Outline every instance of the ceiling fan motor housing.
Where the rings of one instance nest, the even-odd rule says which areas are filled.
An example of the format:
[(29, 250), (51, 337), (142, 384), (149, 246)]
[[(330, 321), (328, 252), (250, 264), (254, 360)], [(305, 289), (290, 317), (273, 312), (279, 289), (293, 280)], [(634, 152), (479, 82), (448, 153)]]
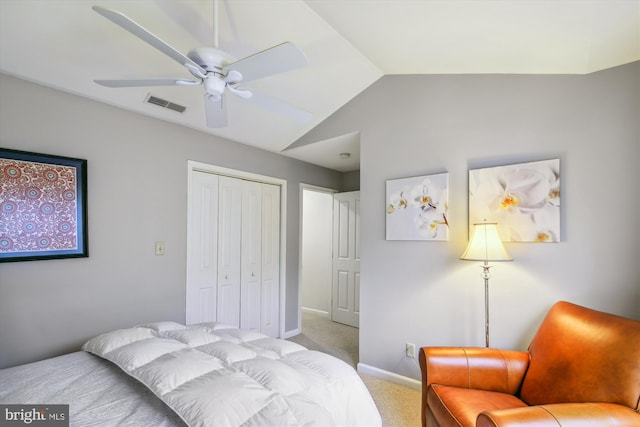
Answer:
[(213, 72), (221, 74), (224, 67), (236, 61), (235, 59), (225, 52), (216, 48), (208, 47), (201, 47), (193, 49), (187, 53), (187, 57), (199, 65), (208, 72)]

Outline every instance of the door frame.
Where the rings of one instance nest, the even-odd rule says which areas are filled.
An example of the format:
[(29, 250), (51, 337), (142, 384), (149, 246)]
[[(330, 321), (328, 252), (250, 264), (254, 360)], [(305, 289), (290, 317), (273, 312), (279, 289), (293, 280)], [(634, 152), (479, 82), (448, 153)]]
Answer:
[[(187, 236), (189, 236), (191, 226), (189, 219), (191, 216), (190, 192), (192, 181), (192, 175), (194, 171), (214, 174), (280, 186), (280, 262), (279, 269), (280, 275), (279, 298), (279, 335), (281, 338), (285, 336), (286, 292), (286, 233), (287, 181), (283, 179), (253, 173), (209, 164), (191, 160), (187, 160)], [(187, 262), (191, 255), (189, 245), (187, 241)], [(186, 280), (189, 281), (187, 268), (187, 275)]]

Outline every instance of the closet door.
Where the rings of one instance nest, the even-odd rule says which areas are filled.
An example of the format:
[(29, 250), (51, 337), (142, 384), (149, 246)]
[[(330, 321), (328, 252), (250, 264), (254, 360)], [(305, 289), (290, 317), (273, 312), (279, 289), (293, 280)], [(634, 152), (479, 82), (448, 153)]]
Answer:
[(219, 176), (218, 203), (218, 260), (217, 291), (217, 321), (226, 324), (240, 327), (240, 314), (241, 272), (241, 214), (242, 192), (242, 180), (228, 177)]
[(189, 324), (216, 320), (217, 312), (216, 296), (217, 292), (217, 234), (218, 212), (218, 176), (207, 173), (192, 171), (189, 192), (189, 209), (187, 263), (186, 312), (186, 323)]
[(280, 278), (279, 269), (280, 261), (279, 257), (280, 249), (280, 187), (268, 184), (262, 184), (262, 254), (261, 277), (262, 281), (261, 288), (261, 332), (276, 338), (279, 334), (279, 288)]
[(250, 181), (242, 181), (242, 189), (241, 262), (241, 328), (261, 331), (261, 279), (262, 257), (262, 217), (261, 213), (262, 207), (262, 184)]
[(280, 199), (281, 186), (268, 184), (192, 170), (190, 174), (188, 204), (186, 313), (186, 324), (214, 321), (238, 327), (255, 330), (274, 337), (279, 336), (280, 306)]

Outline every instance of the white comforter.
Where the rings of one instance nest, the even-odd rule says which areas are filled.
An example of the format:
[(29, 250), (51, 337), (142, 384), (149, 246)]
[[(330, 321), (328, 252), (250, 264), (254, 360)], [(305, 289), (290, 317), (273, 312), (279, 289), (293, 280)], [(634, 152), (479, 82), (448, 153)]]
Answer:
[(110, 361), (144, 384), (191, 426), (381, 426), (381, 419), (373, 400), (358, 375), (349, 365), (327, 354), (309, 350), (293, 342), (271, 338), (257, 332), (228, 328), (216, 323), (210, 323), (186, 326), (171, 322), (159, 322), (111, 332), (95, 337), (84, 344), (83, 349)]

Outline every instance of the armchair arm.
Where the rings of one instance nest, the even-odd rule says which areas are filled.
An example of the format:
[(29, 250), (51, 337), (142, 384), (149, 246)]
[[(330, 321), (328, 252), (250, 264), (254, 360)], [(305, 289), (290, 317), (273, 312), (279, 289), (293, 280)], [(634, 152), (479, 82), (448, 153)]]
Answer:
[(420, 349), (419, 360), (422, 373), (422, 379), (423, 393), (432, 383), (444, 385), (485, 390), (513, 394), (517, 394), (529, 364), (529, 354), (525, 352), (482, 348), (456, 347), (424, 347)]
[(541, 427), (576, 426), (587, 427), (597, 427), (607, 425), (614, 425), (618, 427), (631, 427), (640, 425), (640, 414), (628, 407), (622, 405), (607, 403), (565, 403), (489, 411), (483, 412), (477, 417), (476, 427), (513, 427), (525, 425), (533, 425)]
[(419, 354), (419, 361), (422, 374), (422, 391), (421, 410), (422, 426), (426, 425), (428, 418), (433, 416), (428, 408), (427, 393), (430, 384), (436, 384), (516, 394), (519, 389), (529, 365), (529, 354), (524, 352), (479, 348), (451, 347), (421, 347)]

